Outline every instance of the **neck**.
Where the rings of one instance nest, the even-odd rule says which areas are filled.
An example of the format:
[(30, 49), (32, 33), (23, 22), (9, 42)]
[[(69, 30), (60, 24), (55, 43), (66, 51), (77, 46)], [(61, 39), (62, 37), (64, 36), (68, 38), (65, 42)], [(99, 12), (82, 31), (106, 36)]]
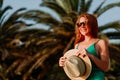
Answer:
[(85, 36), (85, 40), (83, 41), (88, 42), (90, 41), (94, 38), (92, 36)]

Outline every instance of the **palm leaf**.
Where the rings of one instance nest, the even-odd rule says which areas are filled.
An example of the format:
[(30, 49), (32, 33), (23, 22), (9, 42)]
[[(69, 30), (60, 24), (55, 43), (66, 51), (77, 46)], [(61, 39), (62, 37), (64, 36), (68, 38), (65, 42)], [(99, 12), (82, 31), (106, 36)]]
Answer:
[(85, 5), (85, 12), (88, 12), (92, 3), (93, 0), (88, 0)]
[(72, 11), (78, 11), (79, 1), (80, 0), (76, 0), (72, 1), (74, 0), (69, 0), (70, 4), (68, 4), (72, 6), (71, 7)]
[(112, 22), (104, 25), (105, 26), (100, 26), (99, 29), (100, 33), (101, 32), (104, 30), (112, 28), (115, 29), (120, 29), (120, 22), (118, 21), (114, 21), (116, 22)]
[(66, 14), (67, 14), (65, 10), (60, 6), (56, 3), (52, 2), (43, 2), (45, 3), (41, 4), (41, 6), (45, 6), (50, 8), (55, 11), (58, 15), (63, 16)]
[(93, 11), (93, 14), (97, 14), (101, 8), (102, 6), (106, 1), (107, 0), (103, 0), (99, 6), (97, 7), (95, 11)]
[(120, 31), (118, 32), (110, 32), (104, 33), (111, 39), (120, 39)]
[[(13, 8), (10, 6), (8, 6), (6, 7), (2, 10), (0, 12), (0, 26), (2, 26), (3, 22), (3, 21), (7, 15), (7, 13), (6, 12), (11, 9)], [(5, 13), (6, 13), (6, 14), (5, 15)]]
[(45, 12), (40, 11), (36, 10), (31, 10), (26, 12), (25, 12), (22, 17), (22, 18), (32, 20), (38, 23), (45, 24), (52, 26), (53, 25), (54, 26), (58, 25), (59, 21), (51, 16), (51, 15)]
[[(21, 15), (18, 15), (18, 12), (25, 10), (25, 8), (22, 8), (17, 10), (9, 17), (10, 18), (4, 21), (4, 27), (2, 27), (3, 32), (8, 29), (9, 29), (10, 25), (15, 24), (14, 22), (19, 18), (20, 18)], [(12, 21), (12, 22), (11, 23), (11, 21)]]
[(3, 4), (3, 0), (0, 0), (0, 10), (1, 12), (1, 8)]
[(79, 14), (84, 13), (85, 13), (85, 0), (81, 0), (79, 6), (80, 4), (80, 7)]
[(105, 12), (110, 9), (114, 7), (119, 7), (120, 6), (120, 2), (116, 2), (118, 3), (113, 3), (109, 4), (104, 7), (100, 9), (99, 8), (98, 14), (97, 12), (98, 17)]

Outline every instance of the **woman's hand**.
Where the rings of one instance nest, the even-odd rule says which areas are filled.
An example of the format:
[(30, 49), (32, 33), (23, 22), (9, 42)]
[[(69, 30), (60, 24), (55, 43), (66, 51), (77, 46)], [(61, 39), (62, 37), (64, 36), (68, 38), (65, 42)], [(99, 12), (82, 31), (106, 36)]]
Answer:
[(87, 54), (89, 57), (89, 55), (86, 49), (79, 49), (79, 50), (75, 55), (77, 56), (82, 55), (84, 58)]
[(64, 64), (66, 60), (66, 57), (61, 57), (59, 60), (59, 65), (60, 67), (64, 67)]

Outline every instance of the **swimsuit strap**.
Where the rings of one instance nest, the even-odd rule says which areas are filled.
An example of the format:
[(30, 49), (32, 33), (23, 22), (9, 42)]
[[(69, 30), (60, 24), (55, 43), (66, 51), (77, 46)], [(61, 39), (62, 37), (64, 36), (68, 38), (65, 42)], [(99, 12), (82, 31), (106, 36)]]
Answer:
[[(99, 38), (95, 43), (92, 44), (94, 44), (98, 43), (100, 40)], [(76, 47), (77, 50), (78, 48), (80, 43), (78, 43)]]
[(97, 44), (100, 40), (99, 38), (94, 44)]
[(76, 47), (77, 50), (79, 46), (79, 42)]

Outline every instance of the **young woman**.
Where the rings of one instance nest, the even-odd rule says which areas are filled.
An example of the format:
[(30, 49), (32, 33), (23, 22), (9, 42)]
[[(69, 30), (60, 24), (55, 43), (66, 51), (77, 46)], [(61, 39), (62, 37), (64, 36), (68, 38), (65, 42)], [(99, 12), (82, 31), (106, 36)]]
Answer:
[[(82, 54), (86, 53), (89, 57), (91, 60), (92, 66), (92, 70), (90, 75), (87, 80), (105, 80), (105, 77), (104, 72), (107, 72), (109, 68), (109, 56), (108, 47), (106, 41), (102, 39), (100, 39), (96, 36), (98, 36), (98, 25), (96, 17), (94, 17), (94, 16), (90, 14), (84, 13), (85, 14), (81, 14), (78, 18), (76, 22), (76, 29), (75, 33), (76, 31), (75, 47), (75, 48), (79, 50), (79, 51), (76, 55), (77, 57), (80, 53), (84, 53)], [(59, 66), (63, 67), (64, 65), (64, 63), (66, 59), (65, 57), (61, 57), (59, 61)]]

